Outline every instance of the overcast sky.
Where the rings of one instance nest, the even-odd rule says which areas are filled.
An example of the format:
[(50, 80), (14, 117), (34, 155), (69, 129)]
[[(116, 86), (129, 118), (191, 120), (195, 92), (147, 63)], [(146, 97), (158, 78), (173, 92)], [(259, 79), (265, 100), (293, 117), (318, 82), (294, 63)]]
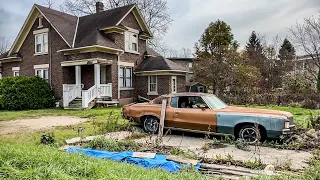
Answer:
[[(287, 28), (306, 17), (317, 15), (320, 9), (320, 0), (168, 0), (169, 11), (174, 20), (164, 40), (167, 44), (175, 49), (188, 48), (193, 49), (194, 45), (199, 39), (204, 30), (210, 23), (220, 19), (224, 21), (231, 26), (235, 38), (244, 46), (251, 32), (254, 30), (261, 34), (267, 35), (270, 39), (278, 34), (282, 39), (288, 35)], [(29, 12), (33, 4), (36, 3), (43, 5), (44, 0), (0, 0), (0, 36), (4, 36), (8, 38), (10, 42), (13, 42)], [(57, 0), (54, 5), (55, 9), (63, 0)]]

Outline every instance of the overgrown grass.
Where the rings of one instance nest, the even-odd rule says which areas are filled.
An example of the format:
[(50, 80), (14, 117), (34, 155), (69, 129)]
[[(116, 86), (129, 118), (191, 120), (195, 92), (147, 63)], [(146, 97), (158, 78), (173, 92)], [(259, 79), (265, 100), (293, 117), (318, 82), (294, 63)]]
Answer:
[(300, 108), (293, 107), (277, 106), (244, 106), (247, 107), (259, 108), (277, 110), (291, 112), (294, 116), (294, 121), (298, 126), (302, 127), (307, 128), (309, 123), (310, 123), (310, 116), (314, 116), (312, 117), (314, 118), (319, 115), (320, 115), (320, 110), (315, 110)]
[(10, 179), (136, 179), (205, 179), (207, 178), (198, 173), (192, 173), (184, 172), (172, 174), (159, 169), (151, 169), (147, 170), (135, 165), (131, 165), (123, 163), (115, 162), (99, 159), (90, 158), (80, 154), (68, 154), (49, 146), (40, 146), (20, 144), (4, 141), (0, 141), (0, 176), (7, 177)]

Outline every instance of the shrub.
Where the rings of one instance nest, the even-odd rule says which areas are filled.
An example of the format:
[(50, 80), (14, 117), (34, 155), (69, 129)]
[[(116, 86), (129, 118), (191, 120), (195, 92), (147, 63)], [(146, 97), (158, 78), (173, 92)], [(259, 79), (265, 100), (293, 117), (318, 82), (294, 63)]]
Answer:
[(53, 93), (48, 83), (43, 79), (39, 77), (34, 76), (32, 77), (21, 76), (17, 77), (10, 77), (4, 78), (0, 80), (0, 109), (11, 110), (39, 109), (44, 108), (48, 108), (53, 107)]
[(236, 140), (235, 143), (235, 147), (242, 150), (247, 151), (249, 151), (250, 150), (248, 142), (247, 143), (244, 139), (240, 139), (240, 138)]
[(49, 133), (41, 135), (40, 142), (41, 144), (50, 145), (55, 143), (55, 135), (52, 133)]

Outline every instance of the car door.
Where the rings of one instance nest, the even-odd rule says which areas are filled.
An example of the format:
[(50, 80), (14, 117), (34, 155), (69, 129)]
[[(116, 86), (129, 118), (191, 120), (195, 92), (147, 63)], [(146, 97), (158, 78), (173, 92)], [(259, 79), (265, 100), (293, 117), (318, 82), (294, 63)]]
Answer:
[[(216, 132), (216, 114), (214, 110), (207, 108), (200, 108), (195, 106), (194, 105), (192, 109), (189, 103), (189, 107), (184, 107), (181, 105), (179, 105), (179, 98), (183, 98), (181, 97), (172, 97), (171, 101), (176, 102), (178, 103), (176, 104), (170, 104), (172, 109), (173, 109), (173, 127), (178, 128), (193, 130), (203, 131), (207, 131)], [(198, 100), (202, 101), (203, 105), (206, 105), (201, 96), (193, 96), (201, 99)]]

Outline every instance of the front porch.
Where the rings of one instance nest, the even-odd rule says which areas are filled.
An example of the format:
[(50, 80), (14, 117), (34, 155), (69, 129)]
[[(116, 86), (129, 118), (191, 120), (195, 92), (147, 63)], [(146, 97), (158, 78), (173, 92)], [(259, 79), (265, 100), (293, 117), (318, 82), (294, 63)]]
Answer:
[(93, 105), (99, 99), (106, 103), (118, 104), (118, 102), (112, 100), (111, 64), (107, 62), (95, 62), (94, 64), (90, 64), (86, 63), (80, 64), (68, 63), (62, 64), (63, 68), (68, 68), (68, 72), (65, 76), (64, 82), (73, 82), (69, 84), (63, 84), (63, 107), (70, 109), (85, 109)]

